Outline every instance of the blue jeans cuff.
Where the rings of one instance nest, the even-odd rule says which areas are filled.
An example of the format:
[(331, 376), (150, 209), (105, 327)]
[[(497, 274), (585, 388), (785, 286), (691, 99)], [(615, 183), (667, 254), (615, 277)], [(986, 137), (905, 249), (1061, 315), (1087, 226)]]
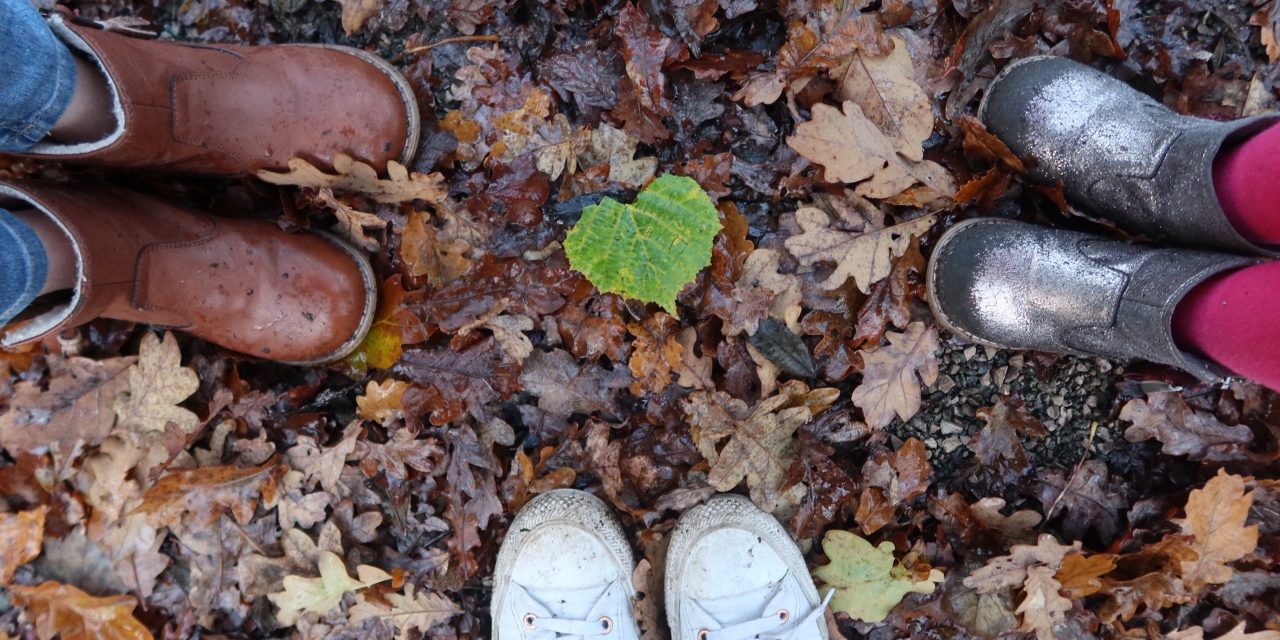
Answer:
[(48, 261), (44, 246), (32, 228), (5, 210), (0, 208), (0, 325), (5, 324), (28, 306), (39, 294), (47, 279)]
[(31, 83), (32, 77), (24, 78), (20, 88), (26, 88), (31, 92), (22, 96), (10, 96), (0, 100), (7, 109), (17, 109), (0, 114), (0, 152), (27, 152), (32, 146), (46, 138), (53, 127), (66, 111), (71, 102), (76, 86), (76, 67), (72, 53), (41, 22), (40, 26), (45, 32), (41, 36), (54, 42), (52, 46), (39, 47), (41, 53), (48, 54), (47, 62), (36, 64), (7, 60), (5, 64), (26, 68), (33, 73), (39, 68), (40, 83)]

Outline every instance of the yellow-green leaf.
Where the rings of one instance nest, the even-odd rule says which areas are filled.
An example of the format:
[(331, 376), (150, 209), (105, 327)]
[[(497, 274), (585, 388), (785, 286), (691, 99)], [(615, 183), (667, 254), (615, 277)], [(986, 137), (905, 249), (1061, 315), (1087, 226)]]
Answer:
[(714, 205), (704, 190), (691, 178), (667, 174), (656, 179), (640, 193), (635, 203), (626, 205), (606, 197), (598, 204), (586, 208), (578, 224), (569, 233), (563, 245), (572, 268), (584, 274), (601, 292), (615, 293), (648, 302), (656, 302), (672, 314), (676, 314), (675, 296), (710, 263), (712, 242), (721, 225)]
[(893, 553), (894, 545), (887, 541), (874, 548), (870, 542), (848, 531), (832, 530), (823, 538), (823, 550), (832, 562), (814, 570), (814, 576), (836, 592), (831, 603), (833, 610), (846, 613), (852, 617), (867, 622), (880, 622), (909, 593), (932, 593), (936, 583), (943, 581), (942, 573), (936, 569), (931, 571), (925, 580), (915, 581), (907, 569), (895, 564)]
[(301, 616), (307, 613), (324, 614), (338, 606), (346, 593), (359, 590), (391, 579), (390, 575), (380, 569), (366, 565), (357, 566), (357, 579), (350, 578), (340, 557), (330, 551), (323, 551), (319, 558), (320, 578), (306, 578), (294, 575), (284, 577), (283, 582), (284, 591), (268, 595), (269, 600), (279, 608), (277, 619), (284, 625), (293, 626)]

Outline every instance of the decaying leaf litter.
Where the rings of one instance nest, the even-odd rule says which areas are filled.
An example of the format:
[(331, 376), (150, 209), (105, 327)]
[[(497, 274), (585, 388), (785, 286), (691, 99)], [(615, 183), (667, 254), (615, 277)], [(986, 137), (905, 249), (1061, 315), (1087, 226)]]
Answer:
[[(830, 628), (845, 637), (1278, 638), (1280, 514), (1276, 396), (1243, 381), (1215, 388), (1156, 367), (965, 346), (938, 329), (925, 306), (922, 275), (933, 241), (956, 220), (988, 214), (1116, 234), (1066, 205), (1059, 190), (1026, 183), (1025, 166), (971, 117), (987, 82), (1011, 58), (1043, 52), (1069, 56), (1110, 71), (1182, 112), (1227, 119), (1275, 108), (1280, 74), (1276, 2), (961, 0), (855, 2), (731, 0), (625, 3), (454, 0), (248, 3), (190, 1), (182, 4), (72, 2), (86, 16), (142, 15), (171, 37), (214, 43), (340, 42), (372, 49), (402, 67), (424, 106), (424, 133), (416, 162), (381, 177), (345, 160), (330, 175), (303, 164), (267, 183), (110, 176), (223, 215), (275, 215), (286, 229), (333, 229), (369, 251), (383, 282), (377, 323), (355, 356), (330, 368), (293, 368), (239, 358), (190, 339), (109, 321), (0, 361), (0, 536), (0, 633), (13, 637), (487, 637), (488, 575), (507, 522), (532, 495), (563, 486), (589, 489), (615, 506), (642, 560), (635, 581), (641, 593), (658, 594), (664, 541), (680, 512), (721, 490), (737, 489), (779, 516), (806, 551), (819, 582), (836, 590)], [(625, 207), (657, 175), (689, 176), (716, 206), (719, 223), (708, 266), (665, 307), (598, 291), (565, 256), (565, 239), (586, 208), (608, 197)], [(96, 181), (102, 174), (4, 159), (4, 175)], [(640, 606), (646, 637), (664, 637), (659, 596)]]

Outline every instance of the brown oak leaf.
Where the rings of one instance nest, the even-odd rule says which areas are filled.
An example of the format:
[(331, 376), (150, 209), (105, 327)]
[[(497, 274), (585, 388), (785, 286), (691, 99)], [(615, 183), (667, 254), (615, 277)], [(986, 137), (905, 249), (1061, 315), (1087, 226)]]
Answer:
[(1258, 543), (1258, 525), (1245, 526), (1253, 496), (1252, 492), (1245, 494), (1245, 480), (1220, 469), (1218, 475), (1208, 481), (1204, 487), (1191, 492), (1186, 507), (1187, 517), (1180, 523), (1183, 533), (1193, 536), (1192, 548), (1199, 556), (1193, 560), (1182, 560), (1180, 569), (1187, 586), (1194, 591), (1208, 585), (1226, 583), (1234, 573), (1227, 564), (1244, 558), (1253, 553)]
[(892, 422), (895, 416), (903, 420), (910, 419), (921, 407), (922, 386), (934, 385), (938, 374), (938, 336), (936, 330), (920, 322), (913, 322), (904, 333), (886, 332), (888, 343), (876, 349), (860, 351), (865, 364), (862, 383), (853, 391), (851, 398), (854, 404), (863, 410), (867, 424), (873, 428), (883, 428)]
[[(696, 391), (682, 404), (694, 433), (694, 440), (699, 450), (712, 466), (707, 481), (719, 491), (731, 490), (745, 479), (753, 501), (764, 511), (773, 511), (783, 490), (782, 482), (797, 453), (798, 442), (793, 436), (796, 430), (834, 402), (839, 393), (834, 387), (811, 390), (800, 381), (789, 381), (773, 396), (765, 399), (752, 408), (722, 392)], [(720, 448), (720, 442), (727, 438), (729, 442)]]
[(1194, 460), (1232, 460), (1232, 454), (1247, 446), (1254, 439), (1251, 430), (1243, 425), (1227, 426), (1211, 415), (1197, 412), (1185, 403), (1178, 392), (1159, 392), (1150, 394), (1147, 399), (1133, 399), (1121, 409), (1120, 419), (1134, 423), (1125, 432), (1125, 437), (1131, 443), (1154, 438), (1163, 443), (1162, 452), (1171, 455), (1185, 455)]
[(912, 243), (913, 238), (927, 232), (936, 220), (935, 216), (927, 216), (889, 227), (872, 227), (861, 233), (852, 233), (832, 228), (831, 220), (824, 211), (811, 207), (805, 207), (796, 211), (796, 220), (804, 231), (787, 239), (785, 243), (786, 249), (806, 266), (812, 266), (819, 262), (837, 264), (835, 271), (822, 282), (822, 288), (831, 291), (843, 286), (850, 277), (861, 292), (866, 293), (874, 283), (884, 279), (891, 273), (893, 258), (903, 255)]
[(618, 392), (629, 384), (631, 379), (625, 369), (609, 370), (591, 363), (581, 364), (570, 354), (558, 349), (550, 352), (535, 350), (526, 362), (520, 380), (525, 390), (538, 397), (538, 407), (554, 416), (568, 417), (573, 414), (591, 415), (596, 413), (611, 418), (619, 414)]
[(365, 195), (380, 203), (397, 203), (421, 200), (431, 203), (442, 203), (449, 193), (440, 173), (424, 174), (410, 171), (398, 162), (388, 161), (388, 179), (382, 179), (372, 167), (343, 154), (335, 154), (333, 164), (336, 174), (327, 174), (303, 158), (291, 158), (288, 163), (289, 170), (285, 172), (259, 171), (257, 175), (262, 180), (271, 184), (318, 188), (326, 188)]

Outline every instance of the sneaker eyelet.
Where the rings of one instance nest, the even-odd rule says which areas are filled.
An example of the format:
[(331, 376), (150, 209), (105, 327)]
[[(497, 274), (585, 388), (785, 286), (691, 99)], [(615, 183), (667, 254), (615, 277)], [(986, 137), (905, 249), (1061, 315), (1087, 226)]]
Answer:
[(522, 620), (524, 628), (532, 630), (536, 628), (535, 624), (537, 617), (534, 613), (527, 613)]
[(780, 609), (776, 614), (779, 619), (779, 624), (784, 624), (790, 620), (790, 612), (786, 609)]
[(611, 617), (607, 616), (604, 616), (599, 619), (602, 627), (603, 634), (607, 634), (611, 633), (614, 627), (614, 623)]
[(696, 636), (696, 640), (707, 640), (709, 635), (708, 629), (702, 629), (698, 631)]

